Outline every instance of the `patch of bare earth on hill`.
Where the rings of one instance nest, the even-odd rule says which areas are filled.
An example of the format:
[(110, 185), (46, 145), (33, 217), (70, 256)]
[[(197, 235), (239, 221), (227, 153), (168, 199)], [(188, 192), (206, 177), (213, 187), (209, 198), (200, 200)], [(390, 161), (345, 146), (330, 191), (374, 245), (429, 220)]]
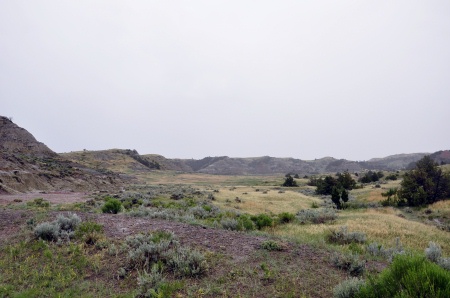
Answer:
[(177, 236), (181, 243), (194, 247), (230, 255), (237, 259), (244, 258), (260, 247), (261, 242), (267, 238), (254, 236), (248, 234), (187, 224), (179, 222), (153, 219), (136, 218), (123, 215), (99, 214), (81, 214), (81, 216), (88, 220), (93, 220), (104, 225), (105, 234), (109, 237), (120, 239), (130, 235), (155, 231), (171, 231)]
[(87, 193), (69, 192), (53, 192), (45, 193), (38, 192), (34, 193), (19, 194), (7, 195), (0, 195), (0, 205), (18, 204), (20, 203), (32, 201), (37, 198), (42, 198), (48, 201), (52, 204), (68, 204), (80, 202), (83, 202), (87, 200)]
[(0, 209), (0, 245), (7, 244), (10, 239), (17, 235), (27, 220), (31, 216), (29, 212), (24, 211), (10, 210), (6, 210)]

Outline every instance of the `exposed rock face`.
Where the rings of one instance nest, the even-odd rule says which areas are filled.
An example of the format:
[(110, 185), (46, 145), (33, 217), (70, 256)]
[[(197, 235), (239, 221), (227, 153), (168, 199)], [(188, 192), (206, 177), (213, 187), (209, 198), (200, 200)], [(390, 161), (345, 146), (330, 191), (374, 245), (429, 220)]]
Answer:
[(117, 187), (121, 184), (121, 180), (117, 174), (109, 173), (103, 173), (93, 170), (72, 162), (61, 157), (50, 149), (44, 144), (36, 140), (33, 135), (26, 130), (16, 125), (7, 117), (0, 116), (0, 194), (5, 193), (11, 193), (37, 191), (83, 191), (93, 189), (101, 189), (109, 187)]
[(44, 144), (36, 140), (33, 135), (23, 128), (20, 127), (15, 124), (8, 118), (0, 116), (0, 151), (5, 154), (20, 154), (31, 155), (42, 158), (47, 157), (55, 157), (58, 155), (51, 150)]

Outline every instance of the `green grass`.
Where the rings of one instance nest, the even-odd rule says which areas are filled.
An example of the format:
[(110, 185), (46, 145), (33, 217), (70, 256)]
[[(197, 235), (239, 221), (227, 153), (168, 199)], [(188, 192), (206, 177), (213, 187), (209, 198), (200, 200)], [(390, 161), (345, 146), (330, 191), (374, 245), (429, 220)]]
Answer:
[(48, 243), (41, 240), (23, 241), (19, 243), (3, 247), (0, 251), (0, 297), (59, 297), (77, 297), (89, 295), (92, 297), (114, 295), (111, 291), (103, 285), (88, 280), (90, 274), (95, 274), (97, 269), (92, 257), (87, 254), (82, 245), (71, 243), (60, 246), (53, 243)]

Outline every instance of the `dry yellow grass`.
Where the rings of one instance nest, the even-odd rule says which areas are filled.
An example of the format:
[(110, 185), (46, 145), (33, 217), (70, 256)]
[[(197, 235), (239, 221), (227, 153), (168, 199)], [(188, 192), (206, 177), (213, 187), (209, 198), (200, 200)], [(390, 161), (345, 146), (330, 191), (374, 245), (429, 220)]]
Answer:
[(373, 185), (368, 185), (361, 189), (356, 189), (351, 191), (352, 196), (353, 195), (359, 200), (367, 202), (377, 202), (381, 201), (385, 199), (381, 194), (385, 192), (391, 188), (399, 188), (400, 186), (400, 180), (395, 180), (397, 181), (390, 181), (386, 183), (381, 184), (381, 188), (377, 188)]
[[(285, 193), (279, 193), (278, 190), (266, 187), (235, 187), (231, 188), (221, 188), (219, 192), (214, 194), (216, 199), (215, 204), (222, 208), (230, 210), (232, 209), (236, 210), (237, 209), (250, 214), (267, 213), (273, 213), (277, 214), (283, 212), (288, 212), (295, 213), (301, 209), (310, 208), (313, 202), (320, 204), (320, 199), (306, 196), (294, 190), (284, 189)], [(243, 201), (239, 203), (236, 201), (236, 197)]]
[(249, 176), (227, 175), (214, 175), (199, 173), (184, 173), (173, 171), (153, 171), (149, 172), (144, 172), (136, 174), (141, 182), (156, 184), (185, 184), (201, 186), (209, 186), (218, 188), (224, 186), (246, 186), (253, 185), (268, 186), (281, 185), (283, 180), (280, 176)]
[(450, 218), (450, 200), (445, 200), (447, 201), (440, 201), (433, 204), (428, 207), (429, 210), (430, 208), (433, 212), (433, 215), (437, 215), (439, 217), (444, 218), (448, 221)]
[(408, 220), (397, 215), (399, 212), (392, 208), (384, 208), (382, 209), (370, 209), (362, 211), (346, 211), (340, 212), (338, 220), (333, 224), (309, 225), (297, 225), (291, 224), (274, 231), (275, 234), (301, 240), (316, 239), (323, 239), (327, 231), (338, 226), (346, 225), (350, 231), (358, 231), (366, 233), (369, 243), (375, 241), (386, 246), (392, 246), (396, 237), (399, 237), (404, 247), (418, 251), (423, 251), (428, 245), (430, 240), (440, 244), (445, 255), (450, 256), (450, 233), (440, 230), (433, 226), (422, 223)]

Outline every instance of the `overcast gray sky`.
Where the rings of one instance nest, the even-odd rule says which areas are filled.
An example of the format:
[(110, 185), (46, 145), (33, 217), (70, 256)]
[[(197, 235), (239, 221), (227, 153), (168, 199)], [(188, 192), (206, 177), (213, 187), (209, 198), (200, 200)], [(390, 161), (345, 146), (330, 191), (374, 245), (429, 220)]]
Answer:
[(8, 116), (56, 152), (118, 148), (136, 149), (142, 154), (157, 153), (167, 157), (194, 158), (224, 155), (235, 157), (273, 156), (312, 159), (326, 156), (360, 160), (400, 153), (431, 152), (450, 148), (450, 1), (244, 1), (79, 1), (0, 1), (0, 115)]

